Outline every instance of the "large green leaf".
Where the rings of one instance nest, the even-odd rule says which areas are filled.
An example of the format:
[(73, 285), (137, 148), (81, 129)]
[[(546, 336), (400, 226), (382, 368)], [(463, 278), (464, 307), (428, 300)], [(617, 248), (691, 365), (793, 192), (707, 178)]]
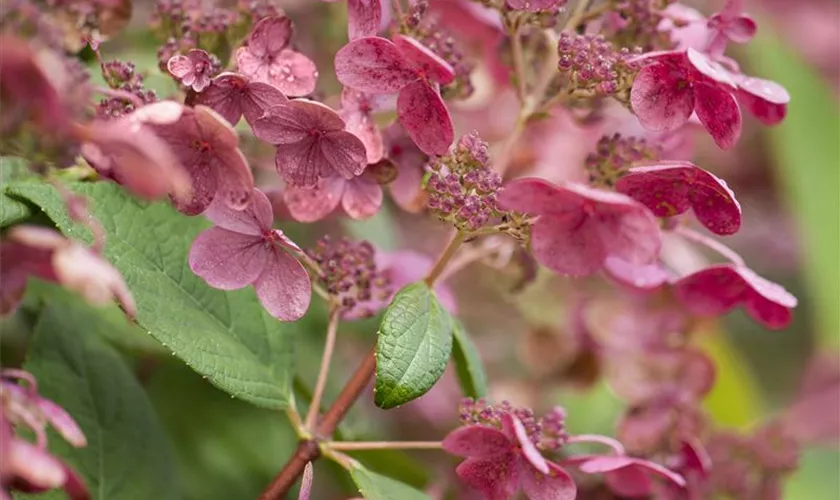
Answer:
[(392, 408), (421, 396), (433, 386), (443, 373), (451, 353), (453, 321), (450, 315), (439, 303), (434, 294), (424, 282), (418, 282), (407, 286), (398, 292), (385, 312), (379, 332), (376, 348), (376, 365), (375, 402), (377, 406), (386, 409)]
[(387, 477), (370, 471), (359, 466), (352, 469), (351, 474), (353, 480), (364, 497), (369, 500), (431, 500), (430, 496), (407, 485)]
[(453, 359), (460, 384), (464, 395), (475, 399), (485, 397), (488, 391), (487, 384), (487, 378), (479, 352), (467, 333), (461, 321), (455, 321), (453, 333), (454, 342)]
[(66, 459), (83, 477), (94, 500), (146, 500), (152, 498), (162, 500), (179, 498), (171, 451), (146, 395), (120, 356), (92, 332), (109, 327), (109, 323), (101, 320), (98, 312), (68, 293), (58, 290), (48, 298), (37, 320), (25, 368), (38, 378), (40, 393), (65, 408), (74, 418), (86, 435), (88, 443), (86, 447), (75, 449), (54, 433), (48, 441), (51, 451)]
[[(138, 307), (137, 321), (166, 347), (218, 387), (235, 396), (269, 408), (282, 408), (288, 403), (293, 373), (293, 326), (278, 322), (264, 311), (251, 288), (228, 292), (212, 289), (189, 270), (187, 257), (191, 242), (209, 224), (202, 217), (184, 217), (164, 202), (149, 204), (137, 201), (113, 183), (73, 184), (73, 190), (90, 198), (92, 211), (102, 224), (107, 234), (106, 256), (122, 273), (135, 297)], [(9, 187), (9, 192), (39, 205), (64, 233), (73, 238), (90, 241), (89, 230), (71, 222), (63, 202), (52, 187), (44, 184), (24, 183)]]
[(5, 191), (7, 186), (14, 180), (30, 173), (24, 159), (13, 157), (0, 157), (0, 228), (5, 227), (28, 218), (32, 214), (32, 210), (27, 204), (8, 196)]

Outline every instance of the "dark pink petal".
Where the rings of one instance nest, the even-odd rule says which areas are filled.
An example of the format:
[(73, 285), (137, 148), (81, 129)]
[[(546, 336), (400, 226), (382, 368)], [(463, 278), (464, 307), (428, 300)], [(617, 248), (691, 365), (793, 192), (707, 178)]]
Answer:
[(630, 99), (633, 110), (644, 128), (654, 131), (670, 131), (675, 130), (687, 122), (694, 109), (694, 97), (690, 86), (685, 80), (685, 73), (675, 65), (662, 63), (653, 63), (642, 69), (636, 77), (632, 86)]
[(484, 494), (487, 500), (507, 500), (517, 491), (519, 483), (519, 461), (514, 453), (488, 459), (469, 458), (457, 466), (456, 473), (460, 479), (468, 485)]
[(757, 24), (754, 19), (746, 15), (741, 15), (732, 20), (727, 27), (726, 32), (727, 35), (730, 40), (737, 43), (747, 43), (754, 37), (757, 31)]
[(268, 69), (267, 79), (259, 81), (273, 85), (288, 96), (296, 97), (308, 95), (316, 89), (318, 73), (315, 63), (303, 54), (290, 50), (283, 50), (272, 62)]
[(234, 210), (220, 199), (215, 200), (208, 208), (204, 215), (217, 226), (223, 229), (251, 236), (261, 236), (270, 229), (273, 221), (273, 214), (271, 204), (266, 195), (258, 189), (254, 189), (251, 203), (245, 210)]
[(254, 283), (254, 287), (261, 303), (271, 315), (283, 321), (294, 321), (302, 317), (307, 311), (311, 298), (311, 285), (309, 276), (301, 264), (289, 254), (284, 251), (275, 248), (268, 258), (264, 270)]
[(292, 24), (290, 19), (284, 16), (270, 16), (262, 19), (255, 24), (248, 38), (248, 42), (247, 49), (258, 58), (279, 53), (289, 45), (293, 30)]
[(194, 273), (203, 279), (212, 287), (224, 290), (238, 289), (254, 282), (260, 276), (271, 257), (271, 251), (261, 237), (247, 235), (216, 227), (212, 227), (199, 234), (192, 245), (189, 256), (190, 267)]
[(87, 445), (87, 441), (83, 432), (73, 418), (62, 408), (53, 402), (42, 397), (38, 401), (38, 407), (55, 430), (68, 442), (76, 447), (83, 447)]
[(532, 467), (541, 473), (546, 474), (549, 472), (548, 463), (530, 439), (524, 426), (518, 418), (509, 413), (503, 413), (501, 420), (504, 432), (514, 439), (518, 444), (525, 459)]
[(243, 76), (232, 73), (225, 73), (214, 79), (211, 85), (196, 97), (195, 103), (206, 106), (214, 110), (232, 125), (236, 125), (242, 116), (242, 94), (249, 81)]
[(380, 0), (347, 0), (348, 26), (348, 36), (351, 41), (362, 37), (373, 36), (379, 31), (382, 19), (382, 8)]
[(694, 88), (695, 109), (698, 118), (720, 149), (731, 149), (740, 137), (742, 125), (742, 119), (740, 109), (736, 100), (731, 93), (718, 87), (701, 83), (695, 81)]
[(178, 210), (186, 215), (198, 215), (205, 211), (215, 197), (218, 186), (217, 178), (212, 169), (210, 164), (205, 162), (197, 162), (183, 164), (191, 177), (192, 191), (190, 198), (180, 199), (174, 199), (173, 204)]
[(283, 200), (291, 215), (296, 220), (302, 222), (313, 222), (322, 219), (332, 213), (341, 201), (346, 185), (349, 181), (339, 176), (322, 177), (315, 187), (305, 187), (287, 186), (283, 193)]
[(382, 204), (383, 198), (383, 192), (382, 188), (373, 177), (365, 172), (358, 176), (346, 181), (344, 193), (342, 199), (342, 206), (345, 212), (353, 219), (365, 219), (374, 216), (379, 210)]
[(787, 104), (791, 100), (787, 90), (776, 82), (751, 77), (747, 77), (738, 82), (738, 98), (741, 104), (753, 114), (758, 120), (767, 125), (774, 125), (780, 123), (787, 115)]
[(443, 441), (442, 445), (444, 450), (451, 454), (464, 457), (487, 458), (506, 454), (512, 450), (512, 444), (506, 435), (498, 429), (483, 425), (471, 425), (461, 427), (449, 433)]
[(792, 320), (792, 310), (797, 304), (797, 299), (778, 284), (769, 281), (747, 268), (741, 267), (739, 272), (749, 288), (745, 303), (745, 309), (749, 316), (761, 324), (769, 328), (778, 329), (788, 326)]
[(405, 59), (415, 66), (424, 77), (437, 83), (444, 85), (451, 83), (455, 77), (455, 72), (451, 65), (435, 53), (430, 49), (413, 38), (402, 35), (394, 35), (393, 41), (399, 51)]
[(217, 151), (214, 163), (219, 179), (218, 189), (216, 196), (225, 202), (230, 207), (236, 210), (243, 210), (249, 205), (253, 191), (253, 176), (243, 153), (238, 149), (223, 149)]
[(583, 215), (576, 220), (553, 215), (543, 215), (533, 224), (531, 238), (531, 250), (535, 259), (545, 266), (560, 274), (571, 276), (586, 276), (598, 271), (601, 267), (606, 255), (603, 245), (596, 230), (590, 226), (591, 222), (587, 221), (582, 223), (578, 222)]
[(324, 167), (324, 159), (316, 140), (303, 140), (297, 143), (285, 144), (278, 144), (276, 148), (275, 164), (279, 174), (290, 185), (300, 187), (314, 187), (322, 176), (321, 174)]
[(285, 104), (289, 101), (282, 92), (272, 85), (260, 82), (250, 82), (245, 93), (241, 99), (241, 108), (247, 122), (252, 125), (259, 118), (264, 114), (266, 110), (272, 107)]
[(306, 140), (311, 140), (318, 136), (328, 132), (339, 131), (345, 129), (345, 124), (338, 114), (329, 107), (317, 102), (304, 99), (291, 100), (285, 105), (275, 106), (266, 110), (265, 114), (254, 123), (254, 132), (258, 139), (275, 145), (296, 143)]
[(549, 461), (549, 472), (545, 474), (536, 471), (529, 467), (520, 467), (520, 482), (523, 490), (529, 500), (574, 500), (577, 495), (577, 490), (573, 479), (566, 471), (559, 466)]
[(341, 48), (335, 56), (335, 67), (337, 78), (343, 85), (366, 92), (377, 93), (391, 93), (396, 92), (419, 78), (417, 70), (406, 61), (404, 57), (393, 43), (387, 39), (376, 37), (365, 37), (353, 41)]
[(337, 132), (332, 132), (323, 136), (320, 141), (320, 151), (324, 159), (331, 170), (349, 179), (359, 175), (363, 172), (367, 164), (367, 160), (365, 147), (361, 140), (351, 133), (342, 130)]
[(397, 107), (398, 116), (401, 124), (420, 150), (427, 154), (445, 155), (454, 139), (454, 130), (450, 115), (442, 99), (436, 90), (428, 83), (424, 81), (416, 81), (401, 90), (398, 98)]

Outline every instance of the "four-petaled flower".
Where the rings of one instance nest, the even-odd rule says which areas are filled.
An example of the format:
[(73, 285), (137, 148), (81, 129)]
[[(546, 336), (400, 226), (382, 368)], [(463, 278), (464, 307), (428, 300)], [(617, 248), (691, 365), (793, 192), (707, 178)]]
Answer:
[(172, 75), (179, 80), (184, 85), (191, 88), (196, 92), (201, 92), (210, 85), (214, 65), (210, 56), (206, 51), (199, 49), (191, 49), (184, 55), (176, 55), (170, 58), (167, 64), (167, 68)]
[(646, 206), (658, 217), (672, 217), (683, 213), (692, 208), (697, 219), (714, 234), (725, 235), (735, 234), (741, 226), (741, 209), (732, 191), (723, 180), (689, 162), (657, 162), (632, 167), (616, 184), (616, 190), (629, 196)]
[(345, 123), (335, 111), (320, 103), (303, 99), (289, 101), (288, 104), (269, 108), (262, 117), (254, 122), (253, 130), (256, 137), (276, 146), (275, 162), (279, 173), (290, 185), (301, 187), (314, 187), (320, 178), (339, 175), (349, 179), (361, 174), (367, 164), (365, 146), (356, 136), (345, 130)]
[(304, 55), (289, 48), (293, 30), (291, 21), (285, 16), (265, 17), (254, 26), (248, 38), (247, 45), (238, 49), (236, 55), (239, 72), (256, 81), (271, 84), (288, 96), (303, 96), (314, 92), (318, 75), (316, 65)]
[(517, 179), (509, 184), (499, 193), (498, 205), (505, 209), (539, 216), (531, 230), (531, 250), (537, 261), (559, 273), (574, 276), (585, 276), (597, 272), (603, 267), (605, 259), (610, 256), (618, 257), (634, 265), (650, 264), (658, 257), (661, 243), (661, 235), (656, 219), (647, 208), (624, 194), (604, 191), (573, 183), (554, 185), (538, 178)]
[(709, 31), (709, 38), (705, 52), (715, 58), (723, 54), (729, 41), (742, 44), (750, 41), (757, 32), (757, 24), (751, 17), (743, 13), (744, 0), (728, 0), (722, 10), (714, 15), (708, 20), (707, 27)]
[(560, 466), (545, 459), (530, 438), (522, 422), (514, 415), (505, 412), (501, 417), (501, 429), (483, 424), (467, 425), (452, 432), (443, 440), (443, 447), (448, 453), (468, 458), (456, 468), (456, 473), (464, 482), (484, 494), (487, 500), (508, 500), (520, 487), (531, 500), (573, 500), (576, 496), (576, 486), (570, 475)]
[(190, 269), (213, 287), (224, 290), (235, 290), (252, 284), (260, 301), (272, 316), (284, 321), (293, 321), (301, 318), (308, 308), (311, 296), (311, 283), (307, 272), (292, 254), (300, 252), (300, 248), (277, 229), (272, 229), (273, 216), (271, 203), (261, 191), (254, 189), (251, 203), (247, 209), (240, 211), (233, 210), (225, 204), (215, 200), (204, 214), (216, 225), (199, 234), (193, 243), (189, 256)]
[(668, 131), (675, 130), (685, 124), (694, 112), (720, 148), (727, 149), (733, 147), (740, 136), (742, 124), (741, 111), (734, 96), (737, 86), (730, 73), (709, 57), (689, 47), (686, 51), (671, 51), (654, 53), (642, 56), (648, 63), (635, 78), (630, 99), (633, 110), (645, 128), (655, 131)]
[(343, 85), (368, 93), (399, 93), (397, 101), (397, 111), (400, 122), (412, 139), (422, 151), (428, 154), (445, 155), (454, 138), (454, 131), (450, 115), (439, 93), (438, 86), (450, 83), (456, 78), (452, 66), (418, 41), (402, 35), (395, 35), (392, 41), (378, 37), (364, 37), (351, 42), (338, 51), (335, 57), (336, 75)]
[(269, 108), (289, 101), (279, 89), (267, 83), (250, 80), (242, 75), (226, 72), (213, 79), (212, 84), (203, 92), (196, 97), (195, 104), (208, 106), (222, 116), (233, 126), (237, 124), (243, 115), (250, 126)]
[(370, 172), (366, 171), (350, 180), (339, 176), (322, 177), (314, 187), (304, 187), (288, 186), (283, 193), (283, 200), (293, 218), (301, 222), (313, 222), (322, 219), (332, 213), (340, 203), (345, 212), (353, 219), (365, 219), (371, 217), (377, 213), (382, 204), (383, 196), (382, 188)]

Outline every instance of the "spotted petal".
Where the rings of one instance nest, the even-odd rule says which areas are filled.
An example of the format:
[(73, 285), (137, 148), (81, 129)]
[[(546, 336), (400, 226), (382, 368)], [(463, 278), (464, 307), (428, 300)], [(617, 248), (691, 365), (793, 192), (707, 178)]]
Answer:
[(511, 450), (512, 444), (506, 435), (498, 429), (483, 425), (469, 425), (457, 429), (448, 434), (442, 444), (445, 451), (454, 455), (466, 457), (486, 458), (503, 455)]
[(350, 40), (354, 40), (358, 38), (375, 35), (379, 31), (382, 20), (382, 11), (381, 0), (347, 0), (348, 27), (348, 36)]
[(262, 238), (243, 234), (216, 227), (212, 227), (199, 234), (192, 245), (189, 256), (190, 267), (194, 273), (202, 278), (212, 287), (224, 290), (232, 290), (241, 288), (254, 282), (263, 271), (270, 256), (270, 252)]
[(564, 469), (554, 463), (548, 462), (549, 472), (545, 474), (536, 471), (528, 467), (520, 467), (520, 480), (522, 488), (529, 500), (574, 500), (577, 496), (577, 489), (573, 479)]
[(445, 155), (454, 139), (454, 130), (450, 115), (440, 95), (431, 85), (424, 81), (417, 81), (408, 85), (400, 92), (397, 103), (397, 110), (400, 123), (421, 151), (431, 155)]
[(378, 37), (364, 37), (353, 41), (343, 47), (335, 55), (335, 69), (338, 80), (344, 85), (361, 91), (375, 93), (394, 93), (419, 78), (417, 71), (405, 58), (393, 43), (386, 39)]
[(456, 473), (460, 479), (473, 488), (483, 493), (487, 500), (507, 500), (517, 491), (519, 483), (519, 462), (514, 454), (508, 454), (501, 457), (496, 457), (488, 459), (469, 458), (457, 466)]
[(254, 287), (261, 303), (271, 315), (283, 321), (294, 321), (301, 318), (307, 311), (311, 298), (311, 285), (309, 276), (301, 264), (289, 254), (275, 247), (267, 260), (264, 270), (254, 283)]
[(694, 86), (694, 107), (698, 118), (720, 149), (730, 149), (736, 144), (741, 134), (742, 121), (741, 111), (736, 100), (730, 92), (715, 86), (697, 82)]
[(393, 38), (394, 43), (405, 59), (418, 68), (421, 74), (430, 80), (443, 85), (451, 83), (455, 77), (455, 72), (451, 65), (435, 53), (430, 49), (413, 38), (402, 35), (395, 35)]
[(631, 91), (630, 101), (633, 109), (643, 127), (649, 130), (658, 132), (675, 130), (687, 122), (691, 115), (694, 108), (694, 97), (690, 87), (683, 82), (684, 75), (675, 65), (658, 62), (649, 65), (642, 69), (635, 79)]
[(288, 186), (283, 193), (283, 200), (291, 215), (296, 220), (302, 222), (312, 222), (323, 219), (334, 211), (341, 201), (346, 185), (348, 181), (340, 176), (323, 177), (314, 187), (304, 187)]

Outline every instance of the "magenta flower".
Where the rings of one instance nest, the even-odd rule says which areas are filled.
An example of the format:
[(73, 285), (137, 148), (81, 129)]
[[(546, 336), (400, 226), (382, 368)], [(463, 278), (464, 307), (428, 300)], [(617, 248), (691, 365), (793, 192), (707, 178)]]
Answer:
[(512, 9), (528, 11), (529, 12), (535, 12), (552, 9), (556, 7), (559, 8), (565, 6), (568, 0), (506, 0), (506, 4)]
[(332, 213), (340, 203), (345, 212), (353, 219), (365, 219), (371, 217), (377, 213), (382, 204), (383, 196), (382, 188), (368, 170), (351, 179), (335, 176), (321, 178), (316, 186), (312, 188), (288, 186), (283, 194), (284, 201), (293, 218), (301, 222), (312, 222), (322, 219)]
[(400, 122), (414, 142), (426, 154), (445, 155), (454, 139), (454, 131), (450, 115), (438, 91), (438, 84), (446, 85), (456, 78), (452, 66), (416, 40), (396, 34), (393, 42), (380, 37), (364, 37), (351, 42), (338, 51), (335, 58), (336, 75), (343, 85), (368, 93), (398, 93), (397, 111)]
[(256, 137), (276, 146), (275, 162), (279, 173), (291, 186), (304, 187), (314, 187), (320, 178), (338, 175), (350, 179), (362, 173), (367, 163), (365, 146), (356, 136), (345, 130), (345, 122), (330, 108), (320, 103), (303, 99), (291, 101), (286, 105), (276, 106), (268, 109), (262, 117), (254, 122), (253, 130)]
[(736, 75), (738, 87), (737, 97), (740, 104), (765, 125), (775, 125), (783, 121), (787, 113), (787, 105), (790, 100), (790, 95), (784, 87), (775, 82), (758, 78)]
[(689, 162), (657, 162), (633, 167), (616, 182), (616, 190), (627, 195), (646, 206), (658, 217), (672, 217), (683, 213), (692, 208), (698, 220), (713, 233), (721, 235), (735, 234), (741, 226), (741, 209), (732, 191), (723, 180)]
[(341, 107), (338, 113), (345, 123), (347, 131), (352, 133), (360, 139), (366, 148), (367, 163), (372, 164), (381, 160), (384, 154), (383, 136), (371, 114), (382, 105), (383, 98), (372, 94), (368, 94), (349, 88), (344, 88), (341, 95)]
[(653, 262), (659, 254), (661, 238), (657, 221), (647, 208), (623, 194), (604, 191), (573, 183), (567, 183), (557, 186), (536, 177), (512, 181), (499, 193), (498, 206), (506, 209), (540, 216), (532, 226), (531, 237), (531, 247), (534, 257), (542, 264), (559, 273), (574, 276), (587, 276), (603, 268), (605, 259), (610, 256), (618, 257), (634, 265), (641, 265)]
[(292, 254), (300, 252), (300, 248), (277, 229), (272, 229), (273, 216), (270, 201), (261, 191), (254, 189), (250, 206), (242, 211), (237, 211), (218, 201), (213, 202), (204, 214), (216, 225), (198, 235), (191, 248), (189, 256), (190, 269), (212, 287), (224, 290), (235, 290), (252, 284), (261, 303), (271, 315), (283, 321), (294, 321), (303, 316), (309, 306), (311, 294), (311, 284), (307, 272)]
[(674, 294), (689, 312), (702, 316), (716, 316), (728, 313), (738, 306), (742, 306), (750, 317), (767, 328), (778, 329), (786, 327), (792, 321), (792, 310), (797, 304), (797, 299), (778, 284), (768, 281), (744, 266), (732, 264), (714, 265), (680, 279), (673, 284)]
[(707, 25), (710, 35), (705, 52), (715, 58), (723, 54), (729, 41), (742, 44), (750, 41), (757, 32), (757, 24), (751, 17), (743, 13), (744, 0), (728, 0), (723, 9), (710, 18)]
[(184, 55), (176, 55), (170, 58), (167, 64), (167, 68), (172, 75), (184, 85), (191, 88), (196, 92), (201, 92), (210, 85), (214, 64), (209, 55), (206, 51), (199, 49), (191, 49)]
[[(606, 483), (612, 492), (622, 497), (647, 497), (654, 492), (654, 484), (653, 477), (659, 477), (666, 480), (670, 484), (680, 487), (684, 487), (686, 483), (682, 476), (658, 464), (647, 460), (621, 455), (617, 456), (601, 455), (583, 461), (579, 467), (581, 471), (590, 474), (603, 474)], [(579, 457), (572, 459), (578, 461)]]
[(234, 127), (243, 115), (251, 126), (268, 108), (288, 102), (286, 96), (277, 88), (269, 84), (250, 80), (242, 75), (226, 72), (213, 79), (212, 84), (203, 92), (196, 97), (195, 104), (204, 105), (212, 109), (222, 116)]
[(643, 57), (650, 63), (637, 74), (631, 92), (631, 105), (642, 125), (651, 131), (668, 131), (675, 130), (685, 124), (694, 112), (703, 126), (711, 135), (719, 147), (726, 149), (733, 147), (741, 134), (742, 120), (740, 109), (734, 95), (737, 86), (727, 71), (702, 53), (690, 48), (684, 51), (658, 52)]
[(236, 55), (239, 72), (255, 81), (270, 84), (289, 96), (304, 96), (313, 92), (317, 82), (318, 73), (315, 64), (304, 55), (289, 49), (293, 29), (291, 21), (285, 16), (265, 17), (255, 24), (248, 38), (247, 45), (238, 49)]
[(176, 201), (175, 205), (178, 210), (188, 215), (196, 215), (205, 211), (212, 201), (219, 197), (233, 209), (241, 210), (248, 206), (253, 188), (253, 177), (245, 157), (239, 149), (239, 137), (227, 121), (211, 109), (204, 106), (197, 106), (193, 108), (185, 108), (175, 123), (157, 123), (153, 125), (155, 131), (167, 144), (191, 177), (192, 198), (185, 202)]
[(467, 484), (484, 494), (487, 500), (507, 500), (521, 488), (530, 500), (574, 500), (576, 496), (576, 487), (572, 478), (563, 468), (545, 459), (531, 440), (522, 422), (515, 416), (509, 413), (503, 413), (500, 420), (501, 429), (483, 424), (467, 425), (452, 432), (443, 440), (443, 447), (448, 453), (468, 458), (456, 468), (457, 475)]

